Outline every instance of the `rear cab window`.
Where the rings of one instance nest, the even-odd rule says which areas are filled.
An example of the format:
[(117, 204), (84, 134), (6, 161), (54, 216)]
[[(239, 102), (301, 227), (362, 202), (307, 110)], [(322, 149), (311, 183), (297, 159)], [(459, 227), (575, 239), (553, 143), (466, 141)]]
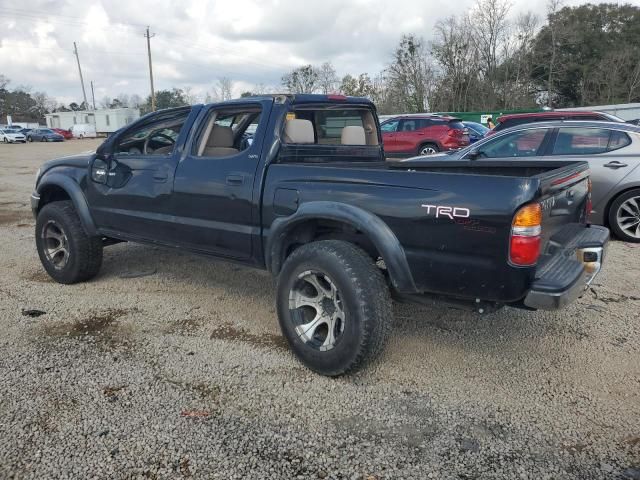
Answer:
[[(284, 127), (283, 140), (278, 161), (290, 163), (367, 162), (383, 161), (382, 151), (375, 114), (371, 108), (355, 105), (313, 104), (311, 105), (295, 105), (287, 114)], [(398, 121), (393, 125), (397, 128)]]

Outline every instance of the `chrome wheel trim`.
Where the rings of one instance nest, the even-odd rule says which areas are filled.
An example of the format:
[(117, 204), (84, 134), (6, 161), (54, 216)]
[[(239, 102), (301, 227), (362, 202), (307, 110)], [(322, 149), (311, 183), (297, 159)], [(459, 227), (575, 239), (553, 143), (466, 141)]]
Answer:
[(633, 238), (640, 239), (640, 197), (631, 197), (621, 204), (616, 213), (616, 221), (619, 228), (626, 234)]
[(299, 274), (289, 293), (289, 309), (296, 333), (303, 343), (319, 351), (328, 351), (334, 348), (339, 341), (344, 331), (345, 323), (345, 315), (344, 308), (340, 293), (332, 280), (326, 274), (309, 270)]
[(422, 148), (420, 152), (421, 155), (432, 155), (438, 153), (436, 149), (432, 146), (426, 146)]
[(49, 220), (44, 227), (42, 231), (43, 251), (44, 249), (45, 256), (51, 265), (58, 270), (60, 270), (64, 268), (68, 262), (69, 256), (69, 248), (68, 239), (63, 229), (53, 220)]

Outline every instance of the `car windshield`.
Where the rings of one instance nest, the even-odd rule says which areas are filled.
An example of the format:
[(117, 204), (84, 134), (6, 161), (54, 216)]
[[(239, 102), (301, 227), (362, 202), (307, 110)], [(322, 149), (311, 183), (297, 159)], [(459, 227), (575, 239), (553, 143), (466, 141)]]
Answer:
[(475, 132), (479, 134), (484, 136), (490, 129), (483, 125), (475, 122), (464, 122), (464, 125)]
[(40, 133), (49, 134), (56, 133), (49, 129), (44, 129), (40, 131), (42, 132)]

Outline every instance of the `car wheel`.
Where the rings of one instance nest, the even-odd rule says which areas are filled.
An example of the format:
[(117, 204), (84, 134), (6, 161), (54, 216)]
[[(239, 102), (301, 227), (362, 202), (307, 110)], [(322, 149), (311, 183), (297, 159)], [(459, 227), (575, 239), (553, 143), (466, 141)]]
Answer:
[(423, 145), (419, 147), (418, 151), (418, 155), (432, 155), (437, 153), (440, 151), (437, 145), (435, 144), (429, 143)]
[(381, 271), (364, 251), (348, 242), (332, 240), (323, 240), (300, 246), (287, 259), (278, 278), (277, 305), (280, 327), (291, 348), (300, 361), (310, 369), (322, 375), (337, 376), (356, 370), (376, 358), (382, 351), (391, 330), (393, 316), (389, 290)]
[(28, 138), (27, 136), (27, 141), (30, 142), (34, 141), (33, 140), (31, 136), (29, 136)]
[(4, 138), (4, 143), (8, 144), (9, 142), (7, 137)]
[(620, 239), (629, 242), (640, 243), (640, 189), (633, 189), (617, 197), (611, 205), (608, 216), (609, 224), (615, 235)]
[(45, 142), (47, 141), (46, 137), (42, 136), (44, 137), (41, 137), (41, 142)]
[(41, 261), (46, 271), (55, 281), (65, 284), (71, 284), (91, 279), (97, 274), (102, 264), (103, 250), (101, 237), (94, 237), (87, 235), (71, 201), (61, 201), (50, 203), (44, 206), (37, 216), (36, 227), (36, 246)]

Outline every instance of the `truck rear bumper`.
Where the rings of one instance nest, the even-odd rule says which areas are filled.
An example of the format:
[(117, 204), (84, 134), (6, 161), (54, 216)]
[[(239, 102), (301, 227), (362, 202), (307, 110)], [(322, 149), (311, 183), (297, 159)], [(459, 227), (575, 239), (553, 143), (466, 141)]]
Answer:
[(578, 226), (572, 225), (568, 231), (564, 231), (557, 237), (550, 240), (550, 247), (551, 253), (543, 255), (536, 271), (536, 276), (529, 292), (524, 300), (524, 304), (529, 308), (549, 310), (558, 309), (563, 307), (579, 298), (601, 269), (609, 237), (608, 229), (596, 226)]

